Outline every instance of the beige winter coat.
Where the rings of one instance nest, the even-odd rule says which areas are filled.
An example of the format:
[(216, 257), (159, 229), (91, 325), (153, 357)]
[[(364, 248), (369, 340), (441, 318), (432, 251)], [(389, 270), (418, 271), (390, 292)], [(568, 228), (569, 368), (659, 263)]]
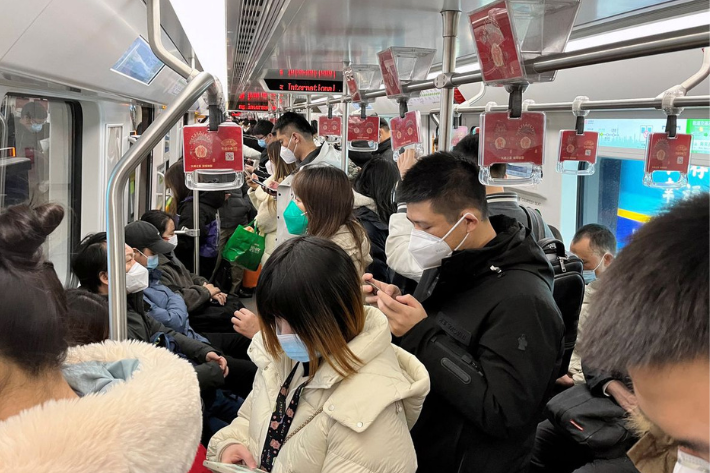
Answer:
[[(260, 233), (265, 236), (265, 250), (261, 262), (262, 266), (274, 250), (276, 245), (277, 219), (276, 206), (275, 197), (271, 196), (259, 186), (255, 189), (249, 189), (248, 195), (253, 205), (257, 210), (256, 220), (256, 224)], [(269, 177), (264, 183), (267, 186), (273, 182), (273, 177)], [(273, 200), (274, 201), (270, 206), (269, 202)]]
[(372, 259), (370, 255), (370, 245), (368, 237), (363, 228), (361, 232), (362, 243), (359, 248), (352, 234), (344, 224), (338, 230), (330, 239), (334, 243), (341, 247), (348, 255), (352, 259), (359, 274), (364, 274), (368, 266), (372, 263)]
[(164, 349), (137, 341), (119, 342), (107, 342), (74, 348), (69, 351), (66, 364), (75, 364), (89, 361), (110, 362), (125, 360), (138, 360), (138, 367), (127, 380), (108, 387), (104, 393), (88, 394), (80, 398), (51, 401), (24, 411), (0, 423), (0, 471), (16, 473), (73, 473), (80, 472), (125, 473), (130, 472), (183, 473), (189, 470), (194, 460), (202, 428), (201, 403), (196, 375), (191, 365)]
[[(598, 280), (596, 280), (586, 286), (583, 302), (580, 312), (578, 324), (578, 340), (581, 338), (582, 332), (590, 311), (593, 299), (598, 287)], [(568, 372), (576, 384), (581, 384), (585, 383), (585, 378), (582, 369), (582, 361), (577, 349), (576, 346), (571, 356)]]
[[(417, 467), (416, 457), (409, 431), (419, 417), (425, 397), (429, 390), (429, 376), (423, 365), (414, 356), (391, 344), (391, 337), (387, 320), (378, 309), (367, 307), (365, 329), (347, 345), (364, 364), (357, 373), (343, 380), (330, 365), (323, 364), (302, 393), (290, 432), (306, 425), (283, 446), (273, 465), (272, 473), (414, 473)], [(244, 403), (236, 420), (213, 437), (208, 447), (208, 460), (218, 461), (226, 446), (237, 443), (247, 446), (255, 459), (259, 463), (278, 392), (295, 363), (284, 355), (275, 360), (265, 352), (261, 331), (255, 336), (248, 352), (258, 368), (253, 390)], [(287, 404), (303, 379), (291, 383)], [(323, 409), (310, 422), (305, 423), (319, 408)]]

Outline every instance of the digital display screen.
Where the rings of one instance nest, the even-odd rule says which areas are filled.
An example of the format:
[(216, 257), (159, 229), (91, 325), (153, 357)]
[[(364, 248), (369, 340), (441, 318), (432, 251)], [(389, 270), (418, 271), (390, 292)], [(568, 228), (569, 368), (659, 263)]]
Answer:
[(110, 70), (140, 82), (146, 85), (150, 84), (165, 65), (152, 52), (149, 45), (142, 37), (138, 37), (121, 57), (113, 66)]
[(274, 92), (296, 92), (304, 94), (343, 94), (343, 76), (342, 71), (326, 70), (275, 69), (272, 70), (267, 70), (261, 80), (265, 89)]
[(237, 110), (246, 111), (268, 111), (269, 109), (268, 104), (248, 103), (238, 103), (236, 107)]

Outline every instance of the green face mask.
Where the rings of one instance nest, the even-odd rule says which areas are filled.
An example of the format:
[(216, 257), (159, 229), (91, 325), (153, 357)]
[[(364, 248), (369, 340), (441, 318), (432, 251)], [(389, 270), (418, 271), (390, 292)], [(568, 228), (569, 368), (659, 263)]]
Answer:
[(301, 235), (305, 233), (308, 225), (308, 219), (305, 213), (296, 205), (295, 201), (291, 201), (285, 210), (283, 216), (288, 232), (294, 235)]

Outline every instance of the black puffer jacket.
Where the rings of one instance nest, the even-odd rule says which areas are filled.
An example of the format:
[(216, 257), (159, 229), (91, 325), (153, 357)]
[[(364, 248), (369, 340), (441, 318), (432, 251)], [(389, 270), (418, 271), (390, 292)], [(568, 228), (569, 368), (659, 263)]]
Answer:
[(219, 210), (221, 229), (235, 229), (240, 225), (245, 225), (251, 221), (256, 215), (256, 211), (247, 195), (249, 187), (245, 181), (242, 187), (229, 191), (230, 196), (224, 204)]
[(393, 157), (393, 151), (391, 141), (391, 139), (388, 139), (378, 145), (378, 149), (373, 152), (349, 151), (348, 156), (352, 162), (361, 167), (368, 161), (373, 158), (380, 157), (392, 159)]
[(412, 430), (419, 466), (419, 473), (457, 472), (462, 473), (514, 473), (526, 471), (539, 417), (544, 406), (546, 394), (554, 382), (561, 360), (564, 326), (552, 294), (553, 272), (542, 251), (523, 226), (506, 216), (490, 218), (498, 236), (482, 249), (458, 251), (444, 261), (440, 268), (425, 271), (414, 295), (425, 307), (428, 317), (413, 328), (401, 339), (401, 346), (418, 357), (424, 363), (431, 377), (431, 391), (426, 400), (419, 420)]
[(224, 377), (218, 363), (206, 363), (206, 355), (210, 352), (220, 353), (209, 345), (190, 338), (167, 327), (146, 314), (144, 304), (143, 291), (128, 295), (128, 308), (127, 312), (128, 338), (134, 340), (151, 343), (153, 336), (161, 332), (174, 340), (180, 352), (193, 362), (201, 390), (220, 388), (224, 383)]

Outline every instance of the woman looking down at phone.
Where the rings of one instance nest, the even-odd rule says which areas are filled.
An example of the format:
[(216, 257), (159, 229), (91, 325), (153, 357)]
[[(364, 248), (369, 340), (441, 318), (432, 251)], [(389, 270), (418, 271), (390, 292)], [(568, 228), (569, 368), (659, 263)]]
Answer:
[(409, 430), (416, 422), (429, 387), (428, 373), (416, 358), (391, 344), (391, 336), (386, 318), (377, 308), (363, 306), (359, 275), (348, 255), (333, 242), (320, 238), (308, 236), (291, 239), (279, 246), (263, 268), (256, 296), (262, 330), (254, 336), (248, 353), (258, 368), (253, 388), (234, 422), (213, 436), (208, 449), (208, 460), (243, 465), (276, 473), (287, 472), (413, 473), (417, 467)]
[(254, 173), (247, 181), (250, 187), (248, 195), (253, 205), (257, 210), (256, 223), (259, 232), (265, 236), (265, 250), (261, 262), (262, 266), (272, 253), (275, 247), (277, 224), (277, 214), (276, 189), (280, 183), (294, 171), (296, 167), (295, 163), (288, 164), (279, 157), (281, 146), (280, 142), (274, 141), (268, 145), (266, 150), (269, 157), (270, 167), (273, 171), (272, 175), (258, 185), (255, 181), (261, 181)]
[(283, 218), (290, 234), (302, 234), (306, 233), (333, 241), (345, 251), (355, 264), (358, 274), (362, 275), (373, 261), (370, 255), (370, 244), (367, 234), (362, 226), (353, 215), (354, 195), (350, 182), (346, 174), (341, 170), (328, 165), (316, 164), (302, 168), (294, 178), (291, 188), (295, 198), (284, 211)]

